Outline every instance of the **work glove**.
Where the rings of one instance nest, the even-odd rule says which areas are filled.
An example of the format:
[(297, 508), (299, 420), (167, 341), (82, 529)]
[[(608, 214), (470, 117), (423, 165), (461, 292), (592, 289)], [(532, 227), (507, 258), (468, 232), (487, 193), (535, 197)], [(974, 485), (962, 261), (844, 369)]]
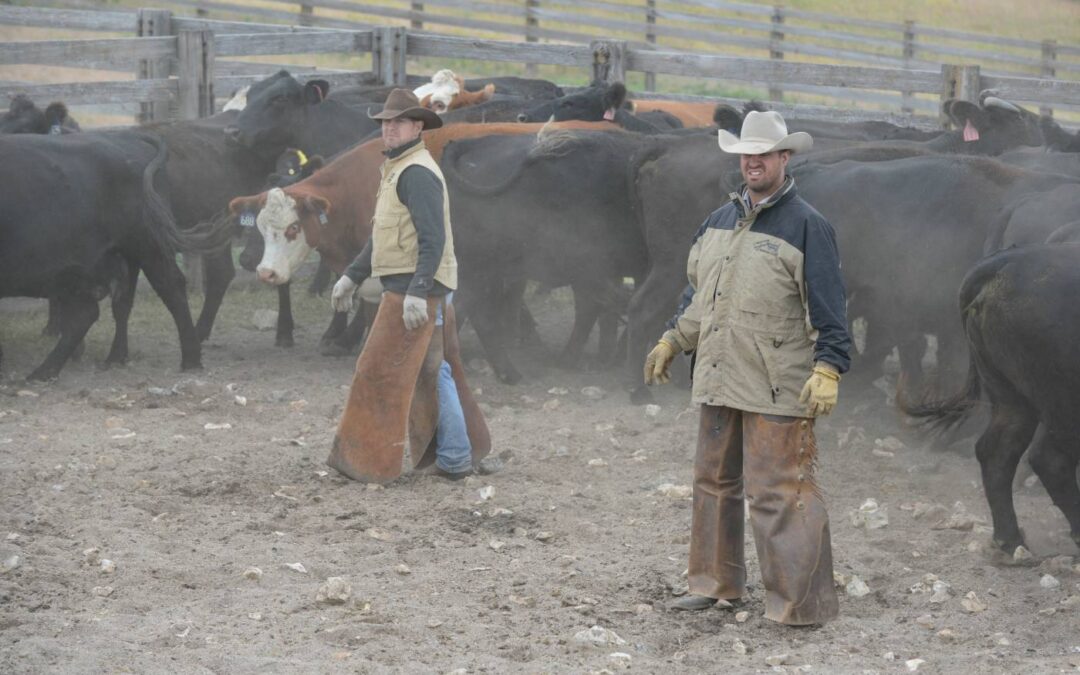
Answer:
[(817, 362), (814, 367), (800, 394), (799, 402), (809, 406), (811, 417), (829, 414), (837, 403), (840, 375), (834, 367), (824, 362)]
[(656, 382), (661, 384), (669, 382), (670, 378), (668, 370), (672, 361), (678, 352), (678, 348), (666, 339), (661, 338), (655, 347), (651, 350), (646, 359), (644, 369), (644, 381), (648, 386)]
[(428, 319), (428, 307), (426, 299), (411, 295), (406, 295), (404, 300), (403, 311), (403, 318), (405, 326), (407, 330), (413, 330), (423, 325)]
[(346, 275), (343, 275), (335, 284), (332, 290), (331, 299), (331, 303), (332, 309), (336, 312), (348, 312), (352, 310), (354, 293), (358, 286), (355, 282)]

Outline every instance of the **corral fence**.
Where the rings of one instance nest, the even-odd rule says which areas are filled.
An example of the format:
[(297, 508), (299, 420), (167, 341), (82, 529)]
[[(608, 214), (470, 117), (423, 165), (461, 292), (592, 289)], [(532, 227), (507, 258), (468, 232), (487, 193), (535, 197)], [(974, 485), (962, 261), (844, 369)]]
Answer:
[[(945, 64), (932, 69), (812, 64), (775, 58), (759, 59), (684, 52), (623, 40), (591, 40), (588, 45), (484, 40), (435, 34), (404, 26), (379, 26), (356, 30), (333, 26), (264, 24), (178, 16), (168, 10), (148, 9), (130, 12), (0, 7), (0, 24), (130, 33), (137, 37), (0, 43), (0, 66), (22, 64), (89, 68), (127, 73), (125, 80), (47, 84), (0, 81), (0, 97), (24, 92), (33, 99), (102, 104), (139, 102), (143, 119), (193, 118), (213, 113), (216, 94), (225, 94), (268, 75), (283, 64), (235, 61), (239, 57), (335, 53), (370, 58), (370, 69), (329, 71), (325, 69), (291, 68), (299, 75), (315, 70), (335, 86), (351, 84), (409, 84), (406, 56), (553, 65), (584, 69), (596, 79), (615, 81), (624, 79), (628, 71), (742, 82), (766, 82), (777, 89), (814, 86), (830, 89), (904, 92), (905, 97), (932, 96), (929, 109), (940, 110), (939, 100), (953, 97), (975, 100), (980, 89), (994, 88), (1004, 97), (1045, 107), (1080, 107), (1080, 81), (998, 74), (976, 65)], [(939, 119), (907, 114), (887, 115), (873, 111), (840, 111), (820, 106), (773, 104), (780, 112), (833, 119), (891, 119), (919, 126), (935, 125)], [(356, 6), (350, 2), (323, 0), (303, 3), (312, 6)], [(184, 2), (205, 9), (223, 3)], [(307, 23), (319, 23), (319, 17), (309, 13)], [(431, 17), (417, 15), (417, 20), (431, 21)]]

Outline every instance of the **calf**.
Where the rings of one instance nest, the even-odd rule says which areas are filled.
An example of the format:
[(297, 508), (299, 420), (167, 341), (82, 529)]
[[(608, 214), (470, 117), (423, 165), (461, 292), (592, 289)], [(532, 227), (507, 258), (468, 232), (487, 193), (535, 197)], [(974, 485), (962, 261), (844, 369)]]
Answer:
[(43, 112), (26, 95), (18, 94), (12, 100), (6, 113), (0, 117), (0, 133), (21, 134), (66, 134), (80, 131), (79, 125), (68, 113), (67, 107), (62, 102), (54, 102), (48, 105)]
[(423, 107), (428, 108), (440, 114), (460, 108), (476, 105), (490, 100), (495, 92), (495, 85), (490, 83), (477, 91), (467, 91), (463, 78), (446, 69), (437, 72), (433, 75), (431, 81), (415, 89), (414, 92)]
[(522, 112), (518, 117), (518, 122), (527, 122), (566, 121), (573, 120), (599, 122), (606, 121), (616, 124), (627, 130), (654, 135), (660, 131), (651, 124), (638, 118), (631, 112), (623, 107), (627, 97), (627, 90), (623, 83), (618, 82), (610, 84), (595, 83), (581, 91), (540, 104)]
[[(1019, 460), (1031, 442), (1029, 461), (1037, 476), (1069, 523), (1073, 541), (1080, 547), (1080, 486), (1076, 477), (1080, 456), (1080, 418), (1075, 414), (1080, 404), (1080, 362), (1076, 357), (1076, 337), (1080, 332), (1080, 305), (1073, 300), (1080, 283), (1080, 243), (1056, 243), (1005, 250), (982, 260), (968, 272), (960, 288), (959, 299), (963, 328), (972, 354), (966, 389), (948, 400), (907, 407), (907, 414), (948, 426), (959, 422), (973, 410), (984, 390), (991, 403), (990, 423), (976, 442), (976, 454), (981, 469), (983, 485), (992, 515), (994, 544), (1011, 555), (1024, 541), (1014, 510), (1011, 485)], [(1041, 423), (1044, 433), (1034, 433)]]

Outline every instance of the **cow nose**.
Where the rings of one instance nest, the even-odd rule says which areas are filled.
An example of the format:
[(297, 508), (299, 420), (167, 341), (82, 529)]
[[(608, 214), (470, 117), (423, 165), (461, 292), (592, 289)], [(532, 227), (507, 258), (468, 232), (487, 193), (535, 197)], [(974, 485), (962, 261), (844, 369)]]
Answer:
[(270, 284), (277, 284), (278, 276), (274, 270), (260, 267), (258, 270), (258, 277), (262, 282)]
[(522, 123), (526, 122), (528, 118), (526, 114), (524, 113), (519, 113), (517, 117), (517, 122)]

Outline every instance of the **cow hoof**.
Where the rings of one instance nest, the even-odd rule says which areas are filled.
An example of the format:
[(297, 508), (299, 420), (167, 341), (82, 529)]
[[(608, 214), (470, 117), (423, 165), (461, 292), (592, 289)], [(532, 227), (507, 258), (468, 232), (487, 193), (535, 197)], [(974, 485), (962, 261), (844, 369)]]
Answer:
[(294, 347), (294, 340), (292, 336), (282, 336), (275, 339), (275, 346), (279, 347), (288, 348)]
[(46, 369), (38, 368), (29, 374), (26, 379), (28, 381), (34, 381), (43, 382), (57, 379), (60, 371), (52, 368)]
[(182, 371), (201, 370), (203, 369), (203, 365), (201, 364), (201, 360), (191, 362), (182, 362), (181, 367), (180, 367)]
[(630, 391), (630, 399), (632, 404), (637, 405), (644, 405), (654, 402), (654, 397), (651, 391), (642, 385), (635, 388)]

